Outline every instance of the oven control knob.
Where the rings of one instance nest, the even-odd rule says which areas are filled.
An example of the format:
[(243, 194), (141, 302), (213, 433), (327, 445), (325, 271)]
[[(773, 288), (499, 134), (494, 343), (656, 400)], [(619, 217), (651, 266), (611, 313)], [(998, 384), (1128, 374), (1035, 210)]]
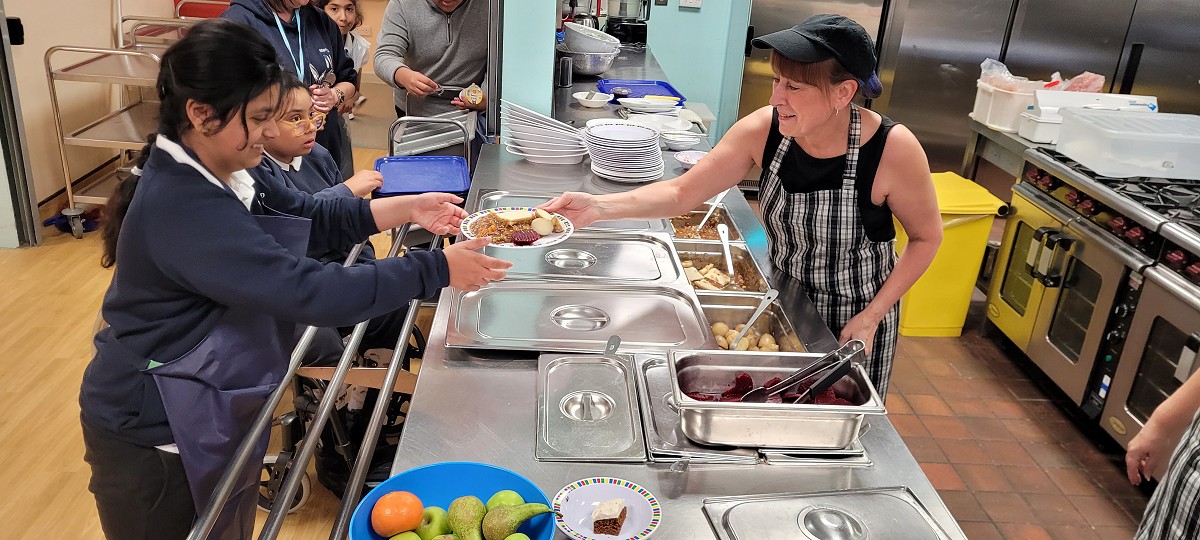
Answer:
[(1126, 337), (1126, 333), (1122, 331), (1117, 330), (1113, 330), (1106, 333), (1105, 338), (1110, 344), (1116, 344), (1122, 342)]
[(1089, 217), (1095, 214), (1097, 210), (1095, 202), (1091, 200), (1084, 200), (1077, 205), (1077, 210), (1082, 216)]
[(1119, 304), (1114, 307), (1113, 312), (1117, 317), (1122, 318), (1126, 317), (1132, 313), (1132, 309), (1130, 305), (1126, 304)]
[(1145, 230), (1139, 226), (1134, 226), (1125, 232), (1124, 237), (1132, 246), (1141, 246), (1146, 238)]
[(1114, 233), (1119, 235), (1124, 234), (1125, 230), (1128, 226), (1126, 218), (1118, 215), (1118, 216), (1111, 218), (1108, 223), (1109, 227)]
[(1200, 262), (1189, 264), (1184, 271), (1184, 272), (1189, 279), (1194, 282), (1200, 283)]
[(1065, 199), (1069, 205), (1074, 206), (1078, 204), (1082, 198), (1080, 193), (1076, 190), (1072, 189), (1067, 192)]
[(1036, 182), (1039, 187), (1045, 191), (1051, 191), (1055, 184), (1055, 179), (1048, 175), (1044, 174), (1038, 178)]
[(1026, 178), (1030, 181), (1035, 184), (1040, 184), (1040, 180), (1049, 175), (1041, 169), (1033, 168), (1026, 173)]
[(1176, 250), (1169, 251), (1165, 257), (1165, 261), (1169, 267), (1177, 271), (1183, 269), (1187, 264), (1187, 257), (1182, 250)]

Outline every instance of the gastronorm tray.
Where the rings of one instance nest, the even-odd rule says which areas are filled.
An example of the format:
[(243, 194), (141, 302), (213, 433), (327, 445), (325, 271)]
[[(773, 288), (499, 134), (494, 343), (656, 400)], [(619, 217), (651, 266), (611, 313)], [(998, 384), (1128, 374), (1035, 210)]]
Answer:
[(538, 430), (535, 458), (546, 461), (594, 461), (645, 462), (646, 451), (640, 417), (637, 412), (636, 386), (631, 357), (622, 355), (610, 356), (567, 354), (544, 354), (539, 357), (538, 380)]
[[(484, 192), (480, 197), (477, 210), (481, 210), (500, 207), (522, 207), (529, 206), (536, 207), (556, 197), (562, 193), (551, 193), (497, 190)], [(580, 230), (594, 229), (661, 232), (670, 230), (666, 219), (638, 220), (622, 220), (600, 221)]]
[[(716, 243), (704, 241), (681, 239), (676, 238), (673, 242), (680, 261), (692, 261), (694, 266), (698, 270), (707, 264), (713, 264), (723, 272), (728, 272), (720, 242)], [(744, 282), (750, 285), (741, 289), (734, 288), (721, 289), (722, 292), (734, 292), (761, 293), (767, 290), (768, 284), (761, 270), (755, 262), (747, 247), (740, 243), (731, 243), (730, 252), (735, 274), (745, 276)], [(704, 290), (697, 288), (698, 292)]]
[(511, 281), (504, 280), (472, 292), (456, 291), (451, 298), (447, 342), (447, 347), (469, 349), (592, 352), (603, 350), (609, 335), (619, 335), (622, 339), (622, 350), (632, 351), (709, 348), (716, 346), (694, 293), (690, 288), (600, 283)]
[(676, 350), (669, 353), (673, 396), (680, 412), (680, 428), (688, 438), (704, 443), (763, 448), (817, 448), (840, 449), (850, 446), (858, 437), (860, 427), (866, 415), (886, 413), (883, 404), (862, 366), (855, 364), (850, 374), (834, 384), (835, 391), (856, 405), (849, 406), (808, 404), (699, 401), (687, 396), (684, 392), (718, 393), (732, 385), (735, 375), (741, 372), (749, 373), (758, 387), (773, 377), (784, 377), (824, 356), (816, 353), (778, 353)]
[(754, 464), (758, 459), (757, 451), (750, 449), (722, 446), (701, 445), (688, 439), (679, 428), (680, 419), (679, 412), (674, 403), (668, 360), (665, 354), (637, 354), (635, 359), (639, 406), (650, 460), (656, 462), (671, 462), (686, 459), (692, 462)]
[(484, 249), (486, 254), (512, 262), (506, 278), (516, 280), (583, 281), (613, 283), (617, 282), (682, 286), (687, 283), (679, 260), (669, 239), (665, 234), (617, 232), (579, 232), (562, 242), (549, 247), (516, 250), (489, 246)]
[(757, 495), (705, 498), (702, 508), (720, 540), (780, 540), (842, 538), (850, 539), (929, 540), (950, 538), (917, 497), (905, 486), (805, 493)]
[[(737, 293), (697, 291), (697, 296), (710, 328), (718, 322), (725, 322), (731, 329), (748, 321), (760, 302), (762, 296)], [(805, 348), (779, 301), (776, 300), (769, 304), (752, 326), (761, 334), (771, 334), (780, 348), (780, 352), (805, 352)]]
[(703, 240), (720, 242), (716, 230), (716, 225), (723, 223), (729, 227), (730, 242), (738, 242), (742, 240), (742, 236), (738, 228), (731, 219), (724, 204), (717, 204), (718, 208), (713, 213), (705, 224), (705, 228), (701, 232), (701, 238), (688, 238), (681, 236), (681, 227), (698, 225), (708, 211), (708, 205), (703, 206), (688, 213), (673, 217), (668, 220), (672, 236), (682, 240)]

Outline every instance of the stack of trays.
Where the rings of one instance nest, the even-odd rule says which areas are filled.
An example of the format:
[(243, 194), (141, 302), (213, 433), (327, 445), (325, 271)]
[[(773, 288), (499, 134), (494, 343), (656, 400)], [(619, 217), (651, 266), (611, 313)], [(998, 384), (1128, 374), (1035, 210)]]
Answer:
[(606, 179), (626, 183), (640, 183), (660, 178), (663, 174), (665, 167), (659, 147), (659, 135), (655, 129), (630, 123), (612, 123), (586, 127), (583, 132), (583, 138), (592, 160), (592, 172)]
[(536, 112), (502, 100), (501, 119), (502, 135), (506, 150), (534, 163), (551, 164), (579, 164), (589, 152), (583, 143), (579, 130), (564, 123)]

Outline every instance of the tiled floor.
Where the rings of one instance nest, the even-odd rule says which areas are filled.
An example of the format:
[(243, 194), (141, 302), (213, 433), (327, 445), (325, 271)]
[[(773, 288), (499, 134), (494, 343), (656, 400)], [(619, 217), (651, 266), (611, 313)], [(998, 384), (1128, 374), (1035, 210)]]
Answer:
[(900, 338), (888, 400), (889, 417), (970, 540), (1004, 539), (1129, 539), (1132, 535), (1149, 498), (1139, 489), (1130, 485), (1118, 464), (1124, 458), (1120, 447), (1102, 439), (1093, 440), (1054, 403), (1052, 392), (1043, 392), (1036, 381), (1041, 375), (1024, 371), (1009, 355), (1019, 357), (1020, 351), (1006, 351), (1000, 340), (980, 336), (981, 302), (974, 302), (962, 338)]

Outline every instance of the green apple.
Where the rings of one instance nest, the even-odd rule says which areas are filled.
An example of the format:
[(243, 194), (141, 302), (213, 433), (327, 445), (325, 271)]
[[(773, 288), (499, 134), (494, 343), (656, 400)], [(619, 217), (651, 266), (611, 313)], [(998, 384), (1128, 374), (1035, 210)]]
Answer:
[(422, 540), (418, 534), (412, 531), (408, 531), (393, 536), (388, 540)]
[(525, 501), (521, 495), (511, 490), (501, 490), (492, 495), (486, 503), (486, 509), (490, 510), (498, 506), (517, 506), (525, 504)]
[(515, 533), (505, 538), (505, 540), (532, 540), (528, 536), (522, 533)]
[(420, 540), (433, 540), (435, 537), (451, 533), (451, 529), (447, 511), (442, 508), (434, 506), (428, 506), (424, 508), (422, 522), (415, 531)]

